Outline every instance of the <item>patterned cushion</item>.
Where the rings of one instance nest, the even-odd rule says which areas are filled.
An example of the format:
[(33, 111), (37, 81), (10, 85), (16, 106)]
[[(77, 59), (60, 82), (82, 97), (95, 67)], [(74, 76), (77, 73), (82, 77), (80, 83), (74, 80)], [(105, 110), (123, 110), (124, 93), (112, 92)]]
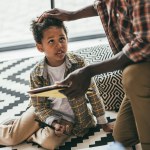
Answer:
[[(121, 81), (122, 75), (122, 73), (119, 69), (118, 71), (111, 72), (102, 74), (95, 77), (96, 84), (97, 84), (100, 94), (103, 99), (105, 106), (106, 110), (118, 110), (122, 101), (124, 94), (122, 86), (122, 79)], [(97, 62), (105, 60), (112, 57), (113, 55), (113, 54), (110, 47), (107, 44), (105, 45), (96, 46), (88, 48), (83, 48), (72, 52), (82, 56), (87, 62), (88, 64), (97, 63)]]

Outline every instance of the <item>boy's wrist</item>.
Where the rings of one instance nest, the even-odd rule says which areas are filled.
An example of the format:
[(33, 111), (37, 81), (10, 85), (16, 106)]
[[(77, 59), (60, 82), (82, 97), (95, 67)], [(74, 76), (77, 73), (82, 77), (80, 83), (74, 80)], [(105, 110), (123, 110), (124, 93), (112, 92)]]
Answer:
[(91, 66), (89, 65), (85, 67), (85, 71), (86, 69), (85, 73), (86, 71), (87, 73), (90, 79), (91, 78), (94, 76), (92, 72)]
[(55, 119), (52, 123), (52, 125), (54, 128), (57, 123), (58, 125), (58, 123)]
[(98, 117), (97, 118), (97, 124), (101, 124), (101, 125), (109, 123), (108, 122), (108, 121), (105, 116), (106, 115), (102, 115)]

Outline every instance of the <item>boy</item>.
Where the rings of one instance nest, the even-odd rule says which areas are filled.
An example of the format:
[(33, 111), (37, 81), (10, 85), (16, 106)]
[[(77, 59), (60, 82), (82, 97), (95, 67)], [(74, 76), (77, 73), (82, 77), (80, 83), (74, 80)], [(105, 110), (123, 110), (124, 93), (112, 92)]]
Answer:
[[(30, 108), (18, 119), (11, 123), (7, 125), (0, 125), (0, 145), (15, 145), (20, 143), (25, 140), (36, 143), (47, 149), (54, 149), (58, 147), (71, 135), (83, 136), (87, 132), (89, 128), (95, 126), (95, 122), (92, 114), (87, 105), (85, 96), (74, 99), (66, 98), (60, 99), (62, 98), (31, 97), (30, 102)], [(45, 18), (40, 24), (36, 21), (32, 21), (31, 27), (36, 44), (37, 49), (45, 54), (44, 59), (39, 62), (34, 68), (30, 75), (30, 83), (31, 89), (52, 85), (59, 81), (63, 80), (65, 76), (76, 69), (83, 67), (85, 64), (82, 58), (76, 55), (67, 53), (67, 41), (68, 43), (67, 33), (66, 29), (62, 21), (55, 19), (49, 18)], [(97, 119), (97, 123), (101, 124), (104, 131), (108, 132), (112, 132), (112, 126), (108, 124), (104, 115), (105, 111), (104, 110), (103, 104), (100, 98), (95, 85), (92, 81), (91, 86), (93, 92), (85, 94), (92, 106), (93, 113)], [(52, 126), (52, 128), (47, 127), (43, 128), (40, 128), (39, 124), (34, 120), (37, 119), (48, 124)]]

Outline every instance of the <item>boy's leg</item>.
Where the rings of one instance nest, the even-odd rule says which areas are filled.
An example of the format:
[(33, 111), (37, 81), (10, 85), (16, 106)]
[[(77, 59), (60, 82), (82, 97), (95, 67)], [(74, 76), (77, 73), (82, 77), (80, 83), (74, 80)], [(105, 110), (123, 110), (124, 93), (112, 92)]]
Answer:
[(149, 134), (150, 126), (150, 116), (149, 118), (150, 112), (150, 62), (146, 62), (144, 63), (143, 63), (132, 65), (128, 67), (124, 70), (123, 79), (124, 77), (123, 81), (125, 92), (127, 96), (131, 101), (131, 105), (136, 122), (137, 126), (138, 133), (140, 142), (141, 142), (142, 148), (144, 150), (150, 150), (150, 132)]
[(37, 117), (36, 116), (34, 112), (34, 108), (30, 107), (32, 108), (30, 108), (25, 112), (23, 114), (20, 118), (16, 119), (13, 124), (9, 125), (0, 125), (0, 145), (15, 145), (20, 143), (25, 140), (30, 136), (36, 131), (40, 128), (39, 127), (38, 123), (33, 120)]
[(30, 137), (26, 140), (29, 142), (34, 142), (38, 144), (44, 148), (48, 149), (53, 150), (57, 148), (65, 142), (70, 136), (66, 135), (63, 135), (59, 137), (55, 135), (54, 130), (48, 127), (46, 127), (42, 129), (41, 127), (36, 133), (35, 133)]

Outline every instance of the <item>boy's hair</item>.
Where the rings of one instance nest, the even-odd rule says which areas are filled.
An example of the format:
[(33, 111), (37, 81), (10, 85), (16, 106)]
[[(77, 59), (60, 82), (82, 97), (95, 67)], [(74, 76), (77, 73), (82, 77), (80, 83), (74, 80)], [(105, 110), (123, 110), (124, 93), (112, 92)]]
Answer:
[(67, 37), (67, 30), (63, 22), (60, 20), (53, 18), (48, 17), (46, 18), (40, 23), (34, 20), (32, 21), (31, 26), (31, 30), (33, 34), (34, 39), (36, 42), (37, 43), (41, 43), (41, 41), (43, 37), (43, 31), (49, 28), (50, 27), (54, 26), (59, 28), (63, 28), (64, 31)]

